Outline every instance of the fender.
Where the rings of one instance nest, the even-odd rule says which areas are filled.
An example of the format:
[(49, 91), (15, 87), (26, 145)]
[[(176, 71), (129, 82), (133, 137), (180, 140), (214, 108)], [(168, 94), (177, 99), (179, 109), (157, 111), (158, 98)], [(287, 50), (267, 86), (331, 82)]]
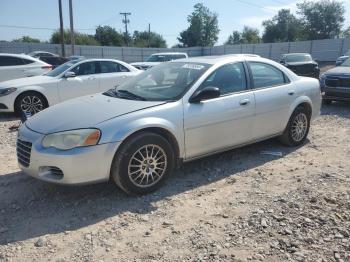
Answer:
[(313, 105), (312, 101), (308, 96), (304, 95), (301, 96), (297, 97), (291, 105), (290, 104), (289, 111), (288, 116), (289, 116), (284, 124), (285, 128), (286, 127), (288, 123), (291, 116), (295, 110), (299, 105), (303, 103), (308, 103), (311, 107), (313, 112)]
[(101, 139), (100, 143), (106, 143), (111, 141), (114, 142), (122, 142), (131, 135), (141, 130), (149, 128), (159, 128), (164, 130), (172, 134), (176, 141), (178, 145), (179, 151), (179, 156), (182, 157), (184, 156), (184, 138), (183, 133), (175, 130), (182, 130), (182, 127), (177, 127), (171, 122), (165, 119), (157, 117), (147, 117), (143, 118), (136, 119), (126, 123), (119, 125), (122, 127), (116, 132), (102, 135), (102, 139)]
[(26, 86), (20, 87), (19, 92), (16, 98), (20, 95), (25, 92), (32, 91), (37, 92), (41, 94), (45, 97), (47, 101), (49, 106), (51, 106), (55, 104), (60, 102), (58, 98), (58, 91), (57, 84), (54, 89), (53, 89), (49, 87), (44, 87), (36, 85), (29, 85), (31, 86)]

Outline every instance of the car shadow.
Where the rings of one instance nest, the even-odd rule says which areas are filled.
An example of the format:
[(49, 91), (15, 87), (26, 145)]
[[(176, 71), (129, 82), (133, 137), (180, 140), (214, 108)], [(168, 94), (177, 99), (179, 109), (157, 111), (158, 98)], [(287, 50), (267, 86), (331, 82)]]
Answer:
[[(125, 213), (140, 214), (146, 214), (157, 209), (157, 202), (201, 187), (225, 179), (229, 180), (241, 172), (255, 169), (264, 164), (279, 158), (279, 156), (261, 154), (262, 151), (282, 152), (283, 157), (298, 149), (285, 147), (276, 140), (272, 139), (267, 141), (240, 148), (188, 163), (174, 172), (165, 185), (156, 192), (145, 196), (127, 196), (112, 183), (107, 183), (85, 186), (62, 186), (45, 183), (32, 178), (20, 172), (0, 175), (0, 244), (5, 244), (25, 240), (50, 234), (62, 233), (66, 231), (76, 230)], [(124, 217), (120, 216), (118, 221), (123, 222)]]

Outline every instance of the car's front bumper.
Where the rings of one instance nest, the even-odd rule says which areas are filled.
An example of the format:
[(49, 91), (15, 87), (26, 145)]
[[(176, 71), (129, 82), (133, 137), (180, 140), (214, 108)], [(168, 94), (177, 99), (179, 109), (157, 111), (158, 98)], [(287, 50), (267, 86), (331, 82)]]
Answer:
[[(110, 168), (115, 153), (119, 145), (119, 142), (109, 143), (86, 147), (82, 147), (64, 151), (53, 148), (43, 148), (41, 144), (44, 135), (33, 131), (28, 128), (23, 124), (19, 131), (18, 140), (32, 143), (29, 162), (28, 166), (23, 165), (19, 160), (19, 166), (23, 172), (35, 178), (49, 182), (60, 184), (85, 184), (108, 180), (110, 175)], [(17, 145), (17, 156), (19, 151)]]
[(14, 112), (14, 103), (17, 96), (17, 91), (8, 95), (2, 96), (0, 96), (0, 112)]
[(350, 101), (350, 87), (346, 88), (342, 87), (323, 87), (322, 90), (322, 96), (323, 100), (344, 101)]

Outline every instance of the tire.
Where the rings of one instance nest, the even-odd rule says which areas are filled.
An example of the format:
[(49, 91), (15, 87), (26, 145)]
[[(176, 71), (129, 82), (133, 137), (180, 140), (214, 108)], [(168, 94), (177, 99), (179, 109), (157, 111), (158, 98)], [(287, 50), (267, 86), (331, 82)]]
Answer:
[(297, 107), (291, 116), (289, 120), (288, 124), (284, 132), (279, 138), (280, 141), (284, 144), (291, 147), (298, 146), (304, 143), (306, 139), (309, 132), (310, 126), (310, 121), (311, 115), (310, 111), (302, 107)]
[(333, 101), (331, 100), (327, 100), (323, 99), (322, 102), (324, 105), (331, 105)]
[[(19, 115), (23, 114), (23, 112), (28, 112), (32, 115), (33, 115), (39, 112), (48, 107), (48, 105), (47, 101), (45, 97), (39, 93), (29, 91), (31, 92), (26, 92), (21, 94), (16, 98), (14, 108), (15, 106), (15, 112), (18, 116)], [(28, 108), (27, 110), (25, 109)]]
[[(132, 136), (124, 142), (114, 157), (111, 168), (111, 176), (114, 181), (122, 190), (131, 195), (141, 195), (150, 193), (158, 189), (166, 180), (173, 171), (175, 163), (175, 156), (173, 148), (167, 140), (161, 136), (157, 134), (149, 132), (142, 132)], [(156, 169), (153, 167), (159, 167)]]

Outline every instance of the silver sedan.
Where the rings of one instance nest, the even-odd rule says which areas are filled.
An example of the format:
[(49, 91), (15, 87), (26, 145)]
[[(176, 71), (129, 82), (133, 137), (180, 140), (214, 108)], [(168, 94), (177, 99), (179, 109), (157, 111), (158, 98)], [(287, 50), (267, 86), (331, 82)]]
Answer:
[(298, 146), (303, 144), (308, 134), (311, 121), (319, 115), (321, 103), (320, 89), (318, 80), (298, 76), (283, 66), (270, 60), (248, 55), (233, 55), (231, 56), (190, 58), (162, 64), (144, 72), (116, 88), (101, 94), (91, 95), (67, 101), (49, 108), (30, 118), (20, 127), (17, 143), (17, 153), (19, 165), (24, 172), (34, 177), (45, 181), (62, 184), (77, 184), (113, 180), (122, 189), (130, 194), (145, 194), (158, 189), (178, 164), (273, 137), (278, 137), (287, 146)]

